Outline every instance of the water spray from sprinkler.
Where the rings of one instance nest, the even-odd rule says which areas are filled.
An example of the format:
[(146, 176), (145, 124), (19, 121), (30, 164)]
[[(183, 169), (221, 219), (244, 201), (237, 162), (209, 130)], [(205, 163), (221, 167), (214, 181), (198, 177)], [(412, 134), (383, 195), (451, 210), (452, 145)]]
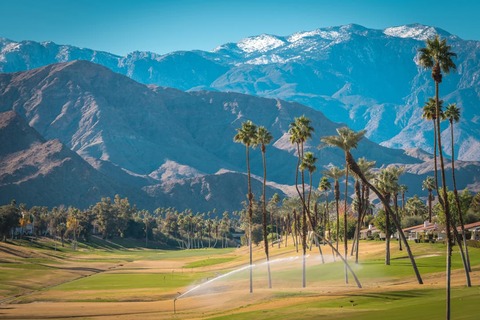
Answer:
[[(247, 266), (234, 270), (222, 275), (216, 277), (203, 283), (198, 285), (183, 293), (177, 292), (178, 294), (174, 299), (173, 301), (174, 305), (174, 315), (176, 312), (176, 300), (177, 300), (193, 291), (198, 289), (199, 288), (209, 284), (215, 281), (233, 274), (244, 270), (251, 267), (248, 264)], [(256, 265), (252, 265), (253, 268)]]

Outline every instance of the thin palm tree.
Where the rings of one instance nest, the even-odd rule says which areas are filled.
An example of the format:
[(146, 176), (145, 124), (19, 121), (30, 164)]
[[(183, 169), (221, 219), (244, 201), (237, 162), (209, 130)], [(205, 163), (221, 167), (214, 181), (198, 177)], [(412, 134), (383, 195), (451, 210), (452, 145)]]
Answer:
[(248, 203), (249, 229), (249, 234), (248, 238), (249, 244), (249, 253), (250, 275), (250, 293), (253, 293), (253, 274), (252, 251), (252, 227), (253, 205), (253, 194), (251, 188), (251, 179), (250, 162), (250, 158), (249, 153), (250, 147), (254, 145), (256, 140), (256, 125), (252, 121), (248, 120), (243, 122), (241, 127), (237, 129), (237, 133), (234, 137), (234, 142), (245, 144), (246, 152), (247, 178), (248, 191), (247, 195)]
[[(303, 158), (299, 169), (303, 171), (308, 170), (309, 174), (309, 188), (307, 200), (307, 206), (306, 211), (311, 213), (311, 196), (313, 189), (312, 190), (313, 180), (313, 174), (316, 170), (316, 163), (317, 159), (312, 152), (306, 152)], [(322, 264), (324, 261), (323, 254), (316, 235), (314, 235), (315, 242), (319, 249), (320, 254), (322, 259)], [(307, 235), (307, 222), (306, 215), (304, 215), (303, 225), (303, 233)], [(312, 223), (313, 221), (312, 231), (316, 230), (318, 220), (313, 218)]]
[(427, 209), (425, 205), (422, 200), (417, 196), (419, 195), (414, 195), (414, 196), (410, 198), (406, 201), (405, 210), (410, 213), (410, 216), (419, 216), (423, 219), (426, 219)]
[[(346, 163), (348, 168), (357, 176), (358, 176), (365, 185), (376, 194), (379, 199), (385, 207), (388, 214), (394, 217), (393, 221), (395, 225), (405, 247), (419, 284), (423, 284), (423, 281), (421, 277), (413, 255), (409, 245), (402, 230), (400, 223), (393, 213), (389, 203), (378, 189), (373, 185), (369, 181), (366, 177), (361, 171), (360, 168), (355, 160), (349, 150), (344, 149), (346, 158)], [(353, 132), (352, 136), (357, 136), (355, 132)], [(356, 147), (358, 142), (352, 147)], [(347, 128), (347, 130), (351, 130)], [(363, 133), (361, 136), (363, 137)]]
[[(395, 186), (398, 182), (398, 178), (394, 175), (392, 171), (387, 169), (382, 169), (377, 175), (374, 180), (374, 184), (376, 187), (383, 195), (390, 205), (394, 191)], [(391, 239), (390, 230), (390, 219), (393, 218), (389, 213), (384, 204), (385, 214), (385, 264), (390, 266), (390, 237)]]
[(260, 145), (261, 150), (262, 154), (263, 170), (263, 190), (262, 194), (263, 212), (263, 234), (265, 251), (267, 263), (268, 275), (268, 285), (270, 289), (272, 287), (271, 278), (270, 266), (269, 259), (268, 236), (267, 231), (267, 221), (266, 198), (266, 181), (267, 177), (266, 164), (266, 145), (270, 144), (270, 143), (273, 138), (271, 134), (263, 125), (257, 128), (255, 140), (255, 144)]
[(340, 189), (339, 179), (343, 176), (345, 175), (345, 170), (341, 169), (338, 167), (334, 166), (330, 166), (330, 167), (322, 173), (325, 175), (333, 179), (334, 181), (334, 195), (336, 207), (336, 249), (338, 252), (339, 240), (339, 230), (340, 222), (339, 211)]
[[(438, 189), (438, 178), (437, 151), (437, 131), (438, 129), (436, 119), (437, 119), (436, 108), (436, 102), (434, 98), (430, 98), (425, 104), (423, 110), (422, 117), (427, 120), (432, 120), (433, 124), (434, 132), (434, 147), (433, 151), (434, 155), (434, 181), (436, 189)], [(440, 115), (441, 117), (443, 113), (443, 102), (442, 100), (439, 101)]]
[[(369, 200), (369, 190), (367, 186), (362, 183), (360, 187), (360, 178), (355, 175), (355, 189), (357, 200), (357, 223), (354, 240), (354, 244), (352, 246), (352, 255), (355, 250), (355, 263), (359, 264), (358, 263), (359, 249), (360, 231), (363, 219), (367, 212), (370, 205)], [(362, 173), (369, 179), (373, 178), (373, 173), (372, 175), (371, 170), (375, 165), (376, 161), (369, 161), (363, 157), (358, 159), (358, 165)]]
[(405, 195), (408, 191), (408, 186), (406, 185), (400, 185), (399, 191), (401, 195), (402, 199), (402, 203), (401, 210), (404, 211), (405, 209)]
[(428, 191), (428, 220), (431, 224), (432, 218), (432, 202), (434, 199), (433, 193), (432, 191), (436, 189), (434, 178), (430, 176), (427, 176), (425, 180), (422, 183), (422, 189)]
[(327, 176), (323, 176), (320, 181), (319, 183), (318, 190), (325, 195), (325, 212), (323, 220), (324, 226), (323, 231), (324, 229), (324, 238), (331, 240), (330, 220), (329, 217), (328, 197), (328, 193), (331, 189), (331, 184)]
[(313, 180), (312, 179), (313, 174), (316, 170), (316, 163), (317, 159), (312, 152), (306, 152), (303, 157), (300, 167), (300, 170), (305, 171), (303, 170), (307, 170), (309, 173), (309, 190), (307, 200), (307, 210), (310, 211), (310, 202), (312, 190), (312, 184)]
[(446, 218), (447, 247), (446, 276), (446, 318), (450, 320), (451, 306), (450, 308), (451, 294), (451, 258), (452, 246), (451, 221), (450, 210), (447, 195), (447, 190), (442, 146), (440, 130), (440, 115), (439, 92), (439, 85), (442, 81), (442, 71), (447, 74), (452, 70), (456, 69), (456, 65), (451, 58), (457, 57), (455, 53), (451, 51), (451, 46), (447, 45), (446, 39), (440, 39), (439, 34), (432, 38), (426, 40), (426, 47), (419, 50), (420, 54), (419, 61), (420, 65), (428, 69), (432, 69), (432, 77), (435, 83), (436, 118), (437, 128), (437, 137), (440, 159), (440, 166), (442, 178), (442, 185), (443, 195), (439, 199), (444, 209)]
[(456, 184), (455, 171), (455, 163), (454, 140), (454, 123), (458, 123), (460, 119), (460, 110), (455, 103), (448, 105), (443, 115), (447, 120), (448, 118), (450, 126), (451, 142), (451, 146), (452, 168), (452, 177), (454, 190), (454, 194), (458, 213), (461, 227), (463, 243), (465, 250), (466, 260), (468, 271), (471, 272), (471, 268), (467, 244), (466, 239), (463, 215), (461, 207)]
[[(398, 166), (393, 165), (388, 167), (390, 171), (394, 176), (396, 181), (397, 182), (392, 185), (392, 192), (394, 207), (394, 211), (397, 216), (397, 217), (401, 222), (401, 219), (398, 208), (398, 195), (400, 192), (400, 186), (398, 182), (398, 181), (400, 177), (405, 171), (405, 167), (403, 166), (398, 167)], [(402, 244), (399, 236), (398, 240), (399, 242), (399, 249), (401, 252), (402, 248)]]
[[(322, 138), (321, 141), (329, 146), (333, 146), (341, 148), (345, 153), (345, 158), (347, 163), (347, 154), (350, 153), (350, 150), (357, 147), (358, 143), (363, 137), (366, 131), (364, 130), (357, 132), (355, 132), (347, 127), (336, 128), (338, 135), (334, 136), (327, 136)], [(347, 232), (347, 206), (348, 184), (348, 176), (349, 172), (348, 167), (346, 164), (345, 177), (346, 175), (345, 186), (345, 191), (344, 214), (344, 249), (345, 259), (347, 260), (348, 249)], [(348, 283), (348, 275), (346, 265), (345, 268), (345, 282)]]
[[(304, 144), (312, 135), (314, 128), (310, 124), (311, 120), (303, 115), (300, 117), (294, 118), (294, 122), (291, 123), (289, 131), (291, 143), (296, 145), (298, 159), (296, 168), (295, 185), (298, 194), (302, 203), (302, 219), (304, 223), (304, 228), (306, 228), (306, 215), (308, 214), (309, 221), (312, 221), (310, 214), (305, 201), (305, 190), (304, 171), (299, 169), (304, 155)], [(307, 247), (306, 238), (306, 232), (303, 232), (302, 236), (303, 262), (303, 277), (302, 284), (304, 288), (306, 285), (306, 251)], [(300, 191), (298, 184), (298, 175), (301, 171), (301, 182), (302, 190)]]

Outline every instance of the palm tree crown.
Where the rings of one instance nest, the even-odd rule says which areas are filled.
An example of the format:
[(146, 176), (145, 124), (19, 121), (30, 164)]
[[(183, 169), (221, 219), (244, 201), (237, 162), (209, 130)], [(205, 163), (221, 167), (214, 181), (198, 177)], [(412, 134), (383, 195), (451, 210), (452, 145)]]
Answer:
[(263, 126), (259, 126), (257, 129), (255, 139), (255, 144), (261, 146), (261, 151), (265, 153), (265, 149), (266, 145), (270, 144), (270, 143), (273, 138), (273, 137), (269, 131)]
[(240, 143), (244, 144), (247, 148), (255, 144), (256, 138), (256, 126), (252, 121), (248, 120), (244, 122), (243, 122), (241, 127), (236, 129), (237, 133), (234, 137), (234, 142)]
[(341, 177), (345, 175), (345, 170), (340, 168), (336, 166), (331, 165), (333, 166), (329, 166), (327, 170), (323, 171), (323, 174), (326, 176), (331, 178), (335, 180), (335, 181), (340, 179)]
[[(436, 120), (436, 102), (434, 98), (429, 98), (429, 99), (425, 104), (423, 108), (422, 118), (423, 118), (427, 120)], [(443, 100), (439, 100), (439, 109), (440, 117), (442, 118), (444, 117), (443, 106)]]
[(346, 152), (352, 149), (357, 147), (359, 141), (362, 139), (366, 132), (366, 130), (362, 130), (358, 132), (356, 132), (347, 127), (336, 128), (338, 135), (336, 136), (327, 136), (322, 138), (321, 141), (326, 144), (330, 146), (335, 146), (340, 148)]
[(451, 69), (456, 69), (456, 66), (452, 59), (452, 58), (458, 56), (451, 51), (451, 46), (447, 45), (446, 39), (440, 39), (439, 35), (436, 35), (434, 38), (426, 40), (426, 47), (419, 50), (420, 54), (419, 61), (420, 65), (426, 68), (432, 68), (432, 77), (436, 82), (440, 83), (442, 80), (441, 70), (445, 73), (449, 73)]
[(314, 129), (310, 124), (311, 120), (303, 115), (302, 116), (294, 119), (294, 122), (291, 123), (289, 131), (290, 135), (290, 140), (292, 144), (297, 143), (302, 144), (312, 136)]
[(430, 176), (428, 176), (422, 183), (422, 189), (424, 190), (428, 190), (430, 193), (433, 189), (434, 191), (436, 188), (434, 180), (434, 178)]
[(318, 190), (322, 192), (326, 192), (331, 189), (331, 184), (326, 176), (323, 176), (320, 181), (319, 183)]
[(316, 164), (317, 159), (312, 152), (306, 152), (303, 158), (299, 168), (301, 169), (299, 170), (307, 170), (311, 173), (312, 173), (317, 170), (316, 169), (315, 162)]
[(458, 122), (460, 119), (460, 110), (455, 103), (453, 103), (448, 105), (443, 115), (444, 118), (449, 120), (451, 124), (454, 122)]

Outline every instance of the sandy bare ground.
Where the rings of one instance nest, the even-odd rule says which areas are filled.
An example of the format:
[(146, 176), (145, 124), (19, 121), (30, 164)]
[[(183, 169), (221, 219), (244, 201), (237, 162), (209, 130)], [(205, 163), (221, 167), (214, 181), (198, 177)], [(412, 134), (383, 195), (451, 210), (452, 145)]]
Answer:
[[(155, 301), (144, 301), (155, 298), (155, 290), (129, 290), (124, 302), (65, 302), (75, 297), (76, 291), (66, 292), (51, 290), (44, 290), (28, 293), (31, 303), (18, 303), (14, 300), (6, 301), (0, 304), (0, 319), (118, 319), (199, 319), (228, 314), (235, 312), (259, 311), (294, 305), (311, 301), (318, 301), (362, 294), (428, 288), (445, 288), (445, 273), (423, 275), (424, 285), (419, 285), (413, 275), (399, 281), (382, 279), (378, 281), (363, 282), (363, 289), (357, 288), (353, 282), (348, 285), (338, 281), (315, 281), (314, 275), (309, 275), (308, 288), (300, 289), (300, 284), (278, 277), (273, 277), (274, 289), (267, 289), (265, 270), (261, 263), (263, 249), (257, 249), (254, 256), (257, 260), (254, 281), (254, 294), (248, 293), (248, 269), (243, 269), (225, 278), (194, 289), (196, 285), (173, 289)], [(173, 270), (178, 273), (188, 262), (196, 260), (187, 258), (178, 260), (146, 261), (135, 261), (114, 266), (98, 264), (98, 272), (158, 273)], [(300, 268), (300, 260), (291, 257), (292, 250), (281, 249), (274, 251), (272, 274), (286, 272), (294, 265)], [(199, 269), (218, 271), (234, 267), (241, 268), (246, 265), (247, 248), (240, 248), (234, 253), (241, 260)], [(452, 272), (452, 286), (460, 287), (465, 285), (465, 275), (462, 268)], [(378, 245), (364, 246), (362, 254), (373, 256), (381, 255), (383, 247)], [(480, 266), (474, 266), (471, 276), (473, 286), (480, 286)], [(61, 283), (83, 276), (91, 274), (92, 270), (74, 275), (71, 279), (64, 279)], [(309, 264), (318, 264), (318, 257), (307, 260)], [(174, 304), (173, 298), (179, 295), (178, 290), (183, 294)], [(52, 283), (50, 288), (54, 288), (56, 284)], [(72, 264), (67, 267), (76, 267)], [(174, 305), (176, 310), (174, 315)]]

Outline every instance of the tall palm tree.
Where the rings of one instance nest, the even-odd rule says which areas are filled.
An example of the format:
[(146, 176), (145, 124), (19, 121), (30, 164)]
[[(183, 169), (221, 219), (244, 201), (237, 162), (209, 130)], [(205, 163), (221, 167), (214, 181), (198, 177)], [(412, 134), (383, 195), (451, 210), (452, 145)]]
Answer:
[(427, 209), (424, 203), (418, 196), (419, 195), (414, 195), (414, 196), (410, 198), (406, 201), (405, 210), (410, 213), (410, 216), (419, 216), (423, 219), (426, 219)]
[(405, 209), (405, 195), (408, 191), (408, 186), (406, 185), (400, 185), (399, 191), (401, 195), (402, 199), (402, 206), (401, 208), (403, 212)]
[(234, 137), (234, 142), (238, 143), (242, 143), (246, 148), (247, 181), (248, 189), (247, 193), (248, 205), (249, 227), (249, 252), (250, 274), (250, 293), (253, 293), (253, 274), (252, 251), (252, 227), (253, 205), (253, 194), (251, 188), (251, 183), (250, 160), (249, 153), (250, 147), (254, 145), (256, 140), (256, 125), (252, 121), (248, 120), (243, 122), (241, 127), (237, 129), (237, 133)]
[[(268, 204), (269, 209), (268, 210), (270, 213), (270, 223), (272, 230), (275, 223), (277, 238), (278, 247), (280, 248), (279, 229), (279, 225), (278, 220), (279, 222), (279, 217), (277, 216), (278, 208), (278, 203), (280, 202), (280, 198), (278, 194), (279, 193), (275, 193), (270, 200)], [(274, 245), (274, 241), (272, 241), (272, 249)]]
[(307, 200), (307, 210), (310, 211), (310, 201), (312, 190), (312, 181), (313, 183), (312, 176), (315, 171), (316, 171), (316, 167), (315, 162), (316, 164), (317, 159), (312, 152), (306, 152), (303, 157), (302, 161), (300, 165), (300, 170), (305, 171), (303, 170), (308, 170), (309, 174), (309, 190)]
[(467, 267), (470, 272), (471, 268), (469, 257), (468, 250), (465, 233), (464, 221), (459, 198), (456, 184), (455, 171), (455, 164), (454, 141), (454, 130), (453, 126), (454, 122), (458, 123), (460, 119), (460, 110), (455, 103), (448, 105), (443, 115), (447, 120), (448, 118), (450, 126), (451, 142), (451, 146), (452, 168), (452, 177), (454, 190), (454, 194), (458, 213), (462, 232), (463, 244), (465, 251)]
[[(362, 183), (360, 188), (360, 178), (355, 175), (355, 188), (357, 196), (357, 224), (356, 228), (354, 241), (354, 245), (352, 245), (352, 255), (355, 249), (355, 261), (358, 265), (358, 263), (360, 232), (362, 222), (367, 212), (370, 205), (369, 200), (369, 190), (367, 186)], [(373, 176), (371, 170), (375, 165), (376, 161), (369, 161), (363, 157), (358, 159), (358, 165), (362, 173), (370, 180)]]
[(437, 137), (440, 159), (440, 164), (442, 179), (442, 185), (443, 195), (439, 199), (443, 206), (445, 212), (446, 220), (447, 246), (446, 277), (446, 318), (450, 319), (451, 307), (450, 309), (451, 279), (451, 262), (452, 238), (450, 222), (451, 221), (450, 210), (447, 195), (447, 190), (442, 146), (440, 130), (440, 116), (439, 93), (439, 85), (442, 81), (442, 71), (447, 74), (452, 70), (456, 69), (456, 65), (451, 58), (457, 57), (455, 53), (451, 51), (451, 46), (447, 45), (446, 39), (440, 39), (439, 34), (432, 38), (426, 40), (426, 47), (419, 50), (420, 54), (419, 61), (420, 65), (428, 69), (432, 69), (432, 77), (435, 83), (436, 117), (437, 129)]
[[(305, 190), (304, 171), (299, 169), (304, 155), (304, 144), (312, 135), (314, 128), (310, 124), (311, 120), (303, 115), (300, 117), (294, 118), (294, 122), (291, 123), (289, 131), (290, 135), (290, 141), (292, 144), (296, 144), (298, 158), (296, 170), (295, 185), (298, 194), (302, 203), (302, 219), (304, 222), (304, 231), (305, 231), (306, 225), (306, 215), (308, 214), (309, 221), (312, 221), (310, 213), (306, 205), (305, 196)], [(307, 247), (306, 238), (306, 232), (303, 231), (302, 238), (303, 260), (303, 279), (302, 284), (304, 288), (306, 285), (306, 251)], [(298, 184), (298, 178), (299, 170), (301, 173), (301, 180), (302, 190), (300, 191)]]
[(422, 189), (424, 190), (428, 190), (428, 221), (431, 222), (432, 220), (432, 202), (434, 199), (432, 191), (435, 190), (435, 182), (433, 177), (429, 176), (428, 175), (424, 181), (423, 181), (422, 185)]
[[(405, 171), (405, 167), (403, 166), (399, 167), (394, 165), (392, 166), (387, 167), (395, 178), (396, 182), (392, 185), (392, 192), (394, 207), (394, 211), (397, 216), (397, 217), (401, 222), (401, 220), (398, 208), (398, 195), (400, 192), (400, 186), (398, 182), (399, 178)], [(401, 252), (402, 248), (402, 244), (400, 238), (398, 238), (399, 244), (399, 249)]]
[[(358, 143), (363, 137), (366, 131), (364, 130), (357, 132), (355, 132), (347, 127), (336, 128), (338, 135), (336, 136), (327, 136), (322, 138), (321, 141), (326, 144), (330, 146), (335, 146), (341, 148), (345, 153), (345, 158), (347, 163), (347, 154), (350, 153), (350, 150), (357, 147)], [(344, 214), (344, 249), (345, 259), (347, 260), (348, 249), (347, 234), (347, 206), (348, 184), (348, 176), (349, 172), (348, 167), (346, 164), (345, 177), (346, 175), (345, 186), (345, 191)], [(346, 265), (345, 268), (345, 282), (348, 283), (348, 275)]]
[[(388, 214), (394, 217), (393, 221), (399, 233), (403, 243), (405, 247), (419, 284), (423, 284), (423, 281), (418, 270), (414, 257), (412, 253), (409, 245), (402, 230), (400, 223), (394, 214), (391, 208), (389, 203), (378, 189), (373, 185), (369, 181), (366, 177), (361, 171), (360, 168), (355, 160), (349, 150), (344, 149), (346, 158), (346, 163), (348, 168), (357, 176), (358, 176), (365, 185), (376, 194), (379, 199), (385, 207)], [(353, 132), (352, 136), (357, 136), (355, 132)], [(356, 147), (356, 146), (358, 142), (353, 146)], [(351, 130), (347, 128), (347, 130)], [(363, 137), (363, 133), (361, 136)]]
[[(383, 195), (389, 204), (390, 204), (395, 187), (397, 183), (398, 179), (391, 170), (386, 169), (382, 169), (375, 178), (374, 183), (376, 187)], [(391, 239), (390, 230), (390, 218), (393, 220), (394, 217), (391, 216), (384, 205), (385, 213), (385, 249), (385, 264), (390, 266), (390, 237)]]
[[(329, 240), (331, 240), (330, 220), (329, 218), (328, 197), (328, 193), (331, 189), (331, 184), (329, 181), (327, 176), (323, 176), (320, 181), (319, 183), (318, 190), (323, 193), (324, 193), (325, 197), (325, 214), (323, 219), (324, 225), (324, 237), (328, 239)], [(326, 237), (326, 236), (328, 232), (328, 237)]]
[[(436, 112), (436, 102), (434, 98), (429, 98), (429, 99), (424, 106), (423, 109), (422, 117), (427, 120), (432, 120), (434, 129), (434, 151), (433, 149), (434, 155), (434, 176), (435, 180), (434, 181), (436, 189), (438, 189), (438, 181), (437, 174), (438, 170), (437, 161), (437, 131), (438, 129), (436, 121), (437, 117)], [(441, 117), (443, 113), (443, 102), (442, 100), (439, 101), (440, 115)]]
[(340, 188), (339, 181), (340, 178), (345, 175), (345, 170), (343, 170), (338, 167), (334, 166), (330, 166), (327, 170), (322, 173), (325, 175), (333, 179), (334, 181), (334, 195), (336, 207), (336, 249), (338, 252), (339, 238), (339, 227), (340, 223), (339, 212)]
[(266, 198), (266, 181), (267, 177), (266, 166), (266, 145), (270, 144), (270, 143), (273, 138), (272, 134), (263, 126), (258, 127), (256, 132), (255, 143), (260, 146), (262, 154), (263, 170), (263, 191), (262, 195), (263, 209), (263, 230), (264, 244), (267, 263), (268, 275), (268, 284), (270, 289), (272, 287), (271, 278), (270, 266), (269, 259), (268, 236), (267, 231), (267, 221)]
[[(308, 170), (309, 174), (309, 188), (307, 200), (307, 206), (306, 211), (311, 214), (311, 196), (313, 189), (312, 190), (313, 180), (313, 174), (316, 170), (316, 163), (317, 159), (312, 152), (306, 152), (303, 157), (302, 162), (299, 169), (303, 171)], [(303, 217), (302, 225), (303, 229), (303, 232), (306, 236), (307, 232), (307, 224), (306, 213)], [(324, 263), (323, 254), (316, 235), (314, 235), (315, 242), (319, 249), (322, 260), (322, 263)], [(316, 219), (311, 220), (312, 224), (312, 231), (315, 231), (318, 223), (318, 219), (314, 218)], [(314, 204), (316, 205), (316, 200)]]

